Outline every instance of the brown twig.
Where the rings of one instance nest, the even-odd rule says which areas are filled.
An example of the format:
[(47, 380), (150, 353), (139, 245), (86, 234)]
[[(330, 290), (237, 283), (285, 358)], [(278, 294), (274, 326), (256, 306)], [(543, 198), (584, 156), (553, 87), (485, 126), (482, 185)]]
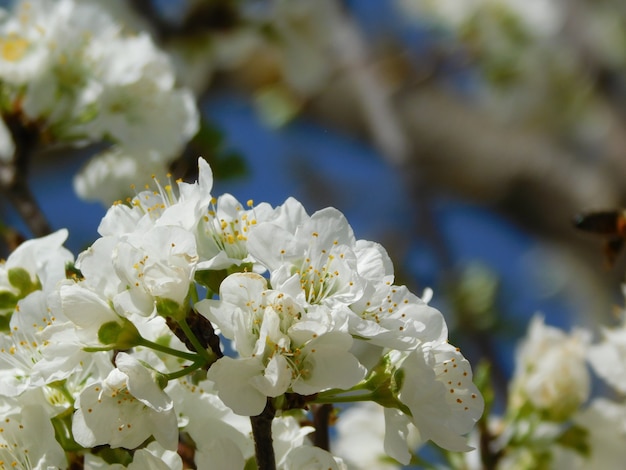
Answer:
[(255, 451), (258, 470), (276, 470), (275, 456), (273, 446), (272, 431), (271, 426), (276, 412), (270, 399), (268, 398), (266, 405), (263, 411), (260, 415), (250, 417), (252, 428), (252, 432), (255, 445)]
[(241, 22), (238, 6), (234, 0), (210, 0), (195, 3), (191, 9), (187, 11), (183, 19), (179, 24), (167, 20), (151, 0), (131, 0), (130, 5), (137, 13), (150, 23), (160, 43), (173, 39), (202, 35), (213, 30), (226, 30), (232, 28)]
[[(186, 320), (190, 328), (204, 349), (210, 349), (218, 359), (224, 356), (220, 346), (220, 338), (216, 333), (210, 321), (192, 309), (188, 312)], [(166, 322), (168, 326), (177, 337), (186, 345), (189, 350), (198, 352), (192, 342), (187, 336), (177, 322), (172, 317), (166, 317)]]
[(333, 412), (333, 404), (323, 404), (314, 406), (313, 411), (313, 425), (315, 429), (313, 436), (313, 443), (315, 446), (327, 451), (330, 451), (330, 444), (329, 429), (330, 419)]
[(4, 116), (4, 121), (12, 137), (15, 147), (15, 151), (13, 157), (10, 161), (0, 162), (0, 190), (15, 208), (29, 228), (33, 236), (38, 237), (51, 233), (51, 227), (39, 206), (28, 184), (28, 171), (31, 158), (39, 142), (39, 132), (38, 127), (24, 124), (19, 113), (15, 113)]

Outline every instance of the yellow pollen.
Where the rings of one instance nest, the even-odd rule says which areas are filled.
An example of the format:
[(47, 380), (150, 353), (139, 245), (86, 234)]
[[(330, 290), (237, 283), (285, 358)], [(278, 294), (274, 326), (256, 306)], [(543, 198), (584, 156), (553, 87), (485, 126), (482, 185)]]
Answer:
[(27, 50), (29, 45), (28, 41), (22, 38), (12, 35), (11, 37), (4, 39), (0, 40), (0, 54), (5, 61), (15, 62), (21, 59), (25, 54)]

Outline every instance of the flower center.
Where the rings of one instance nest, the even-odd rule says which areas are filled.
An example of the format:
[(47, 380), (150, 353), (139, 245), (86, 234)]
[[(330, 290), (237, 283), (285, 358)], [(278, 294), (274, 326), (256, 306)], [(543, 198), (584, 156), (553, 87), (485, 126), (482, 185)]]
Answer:
[[(212, 239), (219, 249), (225, 252), (229, 258), (240, 259), (244, 259), (248, 254), (246, 246), (247, 238), (251, 227), (256, 225), (257, 221), (254, 216), (250, 217), (253, 213), (245, 211), (243, 207), (238, 205), (235, 209), (237, 213), (237, 217), (228, 219), (223, 217), (218, 217), (218, 212), (215, 204), (218, 202), (213, 198), (208, 214), (204, 217), (205, 225), (205, 233)], [(253, 207), (253, 201), (249, 200), (247, 204), (249, 207)]]
[(3, 59), (10, 62), (16, 62), (22, 59), (28, 49), (29, 43), (27, 40), (14, 34), (13, 34), (8, 37), (0, 39), (0, 54)]

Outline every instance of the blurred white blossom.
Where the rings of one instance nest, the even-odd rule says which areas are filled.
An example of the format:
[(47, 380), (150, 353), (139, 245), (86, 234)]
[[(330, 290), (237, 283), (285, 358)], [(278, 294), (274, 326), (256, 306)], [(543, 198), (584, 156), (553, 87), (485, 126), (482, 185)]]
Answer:
[(577, 329), (569, 335), (557, 328), (545, 325), (542, 316), (535, 316), (531, 321), (527, 336), (517, 350), (516, 365), (512, 386), (513, 396), (511, 406), (515, 407), (527, 400), (537, 408), (545, 412), (555, 420), (564, 419), (572, 415), (589, 397), (591, 381), (586, 362), (586, 356), (591, 337), (588, 331)]
[(99, 164), (88, 164), (75, 182), (76, 191), (84, 198), (109, 203), (127, 194), (128, 187), (121, 193), (116, 193), (118, 188), (97, 184), (110, 179), (109, 172), (120, 173), (107, 160), (136, 159), (138, 163), (126, 165), (126, 177), (141, 185), (152, 172), (161, 173), (199, 129), (199, 115), (191, 91), (177, 86), (174, 69), (167, 55), (159, 50), (146, 32), (131, 34), (98, 2), (73, 0), (22, 0), (0, 22), (0, 42), (3, 52), (0, 56), (0, 77), (8, 106), (4, 111), (23, 115), (24, 120), (41, 127), (49, 139), (73, 145), (107, 141), (120, 147), (111, 154), (106, 151)]

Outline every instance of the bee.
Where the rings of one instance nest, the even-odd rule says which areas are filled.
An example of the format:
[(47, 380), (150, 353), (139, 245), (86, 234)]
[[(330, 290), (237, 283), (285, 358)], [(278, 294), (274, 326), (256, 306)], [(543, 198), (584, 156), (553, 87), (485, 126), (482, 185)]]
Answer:
[(620, 209), (618, 210), (612, 210), (596, 211), (580, 214), (575, 217), (573, 221), (575, 227), (581, 230), (599, 235), (605, 238), (604, 252), (608, 265), (612, 267), (626, 243), (626, 209)]

